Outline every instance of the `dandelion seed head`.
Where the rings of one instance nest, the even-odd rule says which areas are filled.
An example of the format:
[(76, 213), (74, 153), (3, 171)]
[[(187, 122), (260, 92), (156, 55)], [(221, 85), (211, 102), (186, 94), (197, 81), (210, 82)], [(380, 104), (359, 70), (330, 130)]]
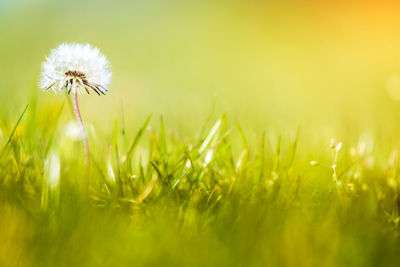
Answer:
[(45, 90), (51, 89), (55, 92), (59, 92), (65, 90), (69, 93), (76, 90), (80, 93), (85, 92), (89, 93), (92, 91), (100, 95), (106, 93), (111, 80), (111, 75), (110, 66), (105, 56), (101, 53), (99, 49), (88, 44), (61, 44), (56, 48), (51, 50), (49, 55), (42, 64), (42, 68), (41, 79), (39, 83), (39, 87)]
[(80, 141), (84, 139), (84, 137), (85, 133), (77, 122), (70, 122), (65, 125), (64, 130), (66, 137), (75, 141)]

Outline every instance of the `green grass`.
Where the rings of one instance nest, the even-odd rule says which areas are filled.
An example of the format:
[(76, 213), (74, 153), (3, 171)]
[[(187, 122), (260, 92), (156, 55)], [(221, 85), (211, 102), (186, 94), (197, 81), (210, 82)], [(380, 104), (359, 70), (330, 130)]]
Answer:
[[(184, 138), (166, 124), (162, 117), (150, 116), (135, 124), (136, 134), (127, 134), (133, 129), (125, 129), (120, 118), (116, 120), (113, 132), (107, 133), (89, 131), (91, 151), (91, 167), (89, 175), (85, 171), (82, 142), (68, 139), (58, 119), (68, 106), (38, 108), (33, 101), (28, 108), (3, 120), (1, 128), (0, 187), (0, 266), (396, 266), (400, 263), (399, 214), (400, 202), (399, 195), (398, 158), (379, 145), (372, 149), (368, 135), (351, 149), (352, 144), (344, 144), (340, 151), (330, 148), (328, 139), (325, 147), (313, 146), (311, 140), (302, 138), (301, 128), (291, 137), (283, 135), (271, 142), (268, 134), (247, 131), (224, 115), (214, 122), (211, 115), (199, 129), (197, 137)], [(318, 166), (310, 166), (310, 160), (318, 160)], [(91, 184), (89, 190), (85, 185), (88, 178)], [(332, 167), (335, 163), (336, 183)]]

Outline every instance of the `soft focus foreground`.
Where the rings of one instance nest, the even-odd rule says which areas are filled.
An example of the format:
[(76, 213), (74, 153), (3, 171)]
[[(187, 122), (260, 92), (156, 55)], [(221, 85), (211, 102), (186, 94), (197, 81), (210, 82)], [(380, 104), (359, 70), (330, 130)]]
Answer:
[[(333, 140), (318, 150), (308, 149), (298, 152), (298, 143), (308, 143), (297, 136), (294, 140), (280, 139), (272, 144), (266, 140), (265, 133), (254, 137), (256, 145), (250, 145), (246, 135), (239, 126), (230, 125), (224, 116), (213, 125), (205, 124), (203, 129), (209, 129), (189, 142), (184, 142), (175, 131), (167, 131), (162, 118), (154, 129), (148, 126), (149, 118), (132, 138), (128, 138), (124, 129), (116, 125), (112, 136), (102, 141), (92, 133), (92, 167), (90, 176), (86, 177), (79, 131), (68, 125), (64, 132), (54, 131), (59, 113), (40, 124), (31, 122), (28, 111), (27, 120), (18, 126), (9, 143), (4, 139), (1, 162), (1, 235), (2, 241), (0, 259), (3, 266), (127, 266), (135, 265), (198, 266), (255, 266), (269, 264), (276, 266), (396, 266), (399, 261), (399, 241), (398, 234), (399, 214), (398, 159), (397, 153), (387, 154), (380, 149), (372, 151), (371, 139), (367, 136), (351, 149), (345, 148)], [(327, 153), (314, 161), (307, 161), (309, 153)], [(85, 188), (88, 177), (90, 181), (89, 193)]]
[[(372, 1), (364, 4), (303, 2), (297, 1), (275, 4), (241, 1), (218, 4), (203, 2), (136, 3), (91, 1), (84, 3), (69, 1), (74, 11), (53, 1), (4, 1), (0, 2), (0, 218), (0, 266), (160, 266), (260, 266), (398, 266), (400, 261), (399, 216), (399, 169), (400, 73), (398, 4)], [(81, 96), (82, 115), (88, 125), (92, 164), (89, 178), (85, 173), (81, 133), (76, 125), (68, 96), (42, 93), (37, 87), (41, 62), (50, 49), (65, 41), (88, 42), (100, 47), (112, 64), (113, 83), (107, 97)], [(84, 188), (88, 178), (90, 182), (89, 192)]]

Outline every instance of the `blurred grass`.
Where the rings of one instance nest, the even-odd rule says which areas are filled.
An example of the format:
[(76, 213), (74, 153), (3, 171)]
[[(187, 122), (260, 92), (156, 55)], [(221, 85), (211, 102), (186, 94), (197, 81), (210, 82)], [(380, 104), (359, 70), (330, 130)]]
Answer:
[[(0, 266), (204, 266), (399, 266), (399, 188), (398, 165), (400, 108), (397, 102), (400, 90), (398, 4), (387, 1), (352, 2), (284, 1), (280, 2), (238, 1), (146, 1), (18, 1), (0, 0), (0, 147), (4, 152), (0, 159)], [(91, 188), (89, 193), (84, 192), (84, 169), (81, 143), (70, 137), (67, 124), (74, 119), (64, 95), (47, 94), (37, 89), (41, 61), (60, 42), (90, 42), (100, 48), (112, 63), (113, 79), (110, 94), (104, 97), (81, 96), (83, 119), (88, 125), (92, 155)], [(310, 166), (311, 159), (332, 166), (329, 141), (333, 136), (344, 143), (337, 164), (340, 185), (335, 184), (330, 166)], [(27, 111), (18, 125), (17, 120), (28, 103)], [(148, 126), (144, 123), (149, 114), (154, 114)]]
[[(133, 146), (124, 146), (126, 136), (117, 124), (112, 138), (98, 139), (91, 133), (92, 157), (91, 184), (89, 193), (85, 191), (85, 170), (81, 143), (69, 137), (62, 131), (56, 131), (57, 138), (52, 142), (50, 133), (55, 126), (30, 131), (23, 126), (29, 125), (28, 115), (15, 132), (5, 157), (1, 157), (1, 179), (0, 193), (1, 229), (0, 264), (4, 266), (132, 266), (204, 266), (258, 266), (262, 265), (285, 266), (397, 266), (399, 259), (398, 248), (399, 202), (398, 153), (387, 154), (380, 148), (374, 149), (370, 137), (364, 135), (353, 149), (345, 146), (338, 152), (338, 161), (332, 161), (331, 155), (336, 150), (327, 144), (318, 150), (297, 151), (297, 145), (309, 141), (298, 138), (290, 140), (278, 138), (277, 143), (265, 143), (265, 134), (257, 135), (255, 144), (248, 143), (247, 134), (230, 125), (224, 115), (215, 124), (204, 125), (208, 129), (198, 140), (182, 141), (160, 118), (160, 125), (154, 120), (147, 129), (147, 119), (135, 137), (129, 138)], [(321, 166), (310, 166), (309, 153), (313, 154)], [(331, 164), (335, 164), (339, 184), (334, 181)], [(40, 128), (47, 123), (43, 121), (31, 127)], [(52, 152), (48, 154), (45, 149), (51, 141)], [(4, 136), (12, 132), (11, 128), (4, 130)], [(1, 144), (7, 144), (4, 137)]]

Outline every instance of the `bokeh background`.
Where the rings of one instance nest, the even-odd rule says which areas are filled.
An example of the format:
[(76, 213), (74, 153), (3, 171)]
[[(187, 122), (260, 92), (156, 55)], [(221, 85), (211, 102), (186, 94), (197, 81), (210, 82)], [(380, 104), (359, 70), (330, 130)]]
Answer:
[[(400, 2), (330, 0), (258, 1), (254, 0), (204, 1), (52, 0), (0, 0), (0, 141), (4, 150), (0, 151), (0, 264), (6, 266), (149, 266), (207, 266), (213, 263), (217, 266), (257, 266), (267, 261), (274, 266), (399, 266), (399, 176), (398, 161), (400, 120)], [(43, 91), (38, 88), (41, 61), (61, 42), (87, 42), (99, 47), (111, 62), (113, 74), (111, 90), (106, 96), (82, 95), (80, 100), (83, 117), (88, 126), (93, 166), (100, 170), (93, 174), (93, 196), (103, 195), (102, 175), (113, 183), (121, 177), (135, 185), (125, 199), (117, 192), (122, 180), (111, 186), (112, 196), (104, 198), (110, 206), (103, 210), (84, 205), (87, 194), (78, 190), (85, 184), (82, 145), (62, 131), (75, 117), (68, 107), (66, 95)], [(225, 122), (212, 141), (223, 145), (212, 144), (190, 168), (189, 179), (176, 188), (168, 186), (174, 176), (181, 175), (180, 171), (170, 175), (171, 166), (186, 162), (193, 146), (206, 136), (217, 119), (226, 112), (232, 137), (225, 139)], [(126, 155), (136, 133), (151, 112), (154, 116), (150, 124), (164, 148), (157, 152), (148, 130), (141, 139), (132, 161)], [(331, 137), (344, 142), (337, 163), (340, 183), (332, 183), (337, 178), (331, 173), (336, 167), (335, 151), (328, 146)], [(166, 175), (152, 188), (153, 177), (157, 177), (149, 160), (164, 167)], [(6, 143), (18, 118), (28, 102), (30, 106), (11, 141)], [(240, 124), (249, 143), (242, 142), (235, 123)], [(164, 117), (167, 143), (159, 123), (160, 114)], [(47, 179), (61, 180), (52, 190)], [(144, 203), (140, 198), (145, 191), (152, 192)], [(132, 164), (135, 168), (132, 172), (119, 167)], [(311, 159), (320, 162), (321, 166), (310, 166)], [(138, 166), (143, 164), (147, 170), (144, 176)], [(300, 138), (294, 142), (296, 131), (300, 127)], [(209, 122), (201, 135), (200, 130), (210, 116)], [(63, 104), (62, 116), (56, 120)]]
[[(15, 116), (28, 103), (35, 99), (39, 108), (58, 106), (65, 100), (65, 96), (42, 92), (37, 87), (41, 63), (50, 50), (62, 42), (88, 42), (100, 48), (112, 64), (113, 79), (110, 93), (106, 97), (84, 96), (80, 98), (85, 120), (93, 123), (98, 130), (108, 131), (116, 119), (124, 118), (126, 125), (139, 125), (149, 113), (163, 115), (168, 126), (184, 135), (196, 133), (215, 103), (215, 117), (227, 111), (231, 120), (239, 122), (248, 129), (293, 133), (300, 125), (307, 136), (326, 134), (341, 136), (355, 131), (355, 136), (366, 131), (385, 135), (386, 139), (396, 136), (399, 131), (400, 111), (400, 4), (388, 1), (124, 1), (102, 1), (0, 0), (0, 103), (1, 117)], [(71, 114), (64, 111), (63, 121), (71, 120)]]

